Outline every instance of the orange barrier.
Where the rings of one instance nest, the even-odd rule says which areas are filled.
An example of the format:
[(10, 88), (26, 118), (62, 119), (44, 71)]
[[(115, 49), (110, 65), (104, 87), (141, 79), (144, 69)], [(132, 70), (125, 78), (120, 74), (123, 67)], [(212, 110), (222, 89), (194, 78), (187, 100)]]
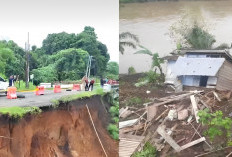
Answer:
[(79, 91), (80, 89), (80, 84), (73, 84), (73, 90), (75, 90)]
[(16, 90), (18, 89), (15, 87), (8, 87), (7, 92), (7, 98), (10, 99), (17, 99)]
[(36, 89), (36, 95), (44, 95), (44, 86), (37, 86)]
[(61, 93), (61, 89), (60, 85), (55, 85), (54, 88), (54, 93)]

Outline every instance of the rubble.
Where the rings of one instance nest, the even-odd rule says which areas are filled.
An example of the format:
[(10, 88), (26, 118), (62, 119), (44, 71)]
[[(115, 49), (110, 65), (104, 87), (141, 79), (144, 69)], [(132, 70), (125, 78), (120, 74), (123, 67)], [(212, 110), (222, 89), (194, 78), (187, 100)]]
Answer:
[[(188, 148), (193, 147), (198, 144), (202, 143), (202, 148), (203, 152), (208, 152), (212, 150), (212, 147), (209, 143), (207, 138), (203, 136), (202, 131), (202, 126), (199, 120), (198, 112), (203, 109), (208, 108), (211, 112), (217, 104), (230, 99), (231, 95), (231, 91), (216, 91), (212, 90), (207, 92), (202, 91), (198, 91), (182, 92), (177, 94), (173, 92), (173, 95), (166, 96), (162, 98), (151, 98), (152, 102), (146, 103), (144, 108), (139, 109), (130, 107), (120, 109), (120, 117), (119, 128), (120, 137), (122, 136), (130, 135), (142, 137), (143, 140), (141, 140), (137, 147), (133, 147), (133, 152), (140, 151), (146, 142), (149, 142), (157, 148), (161, 156), (168, 156), (168, 153), (175, 152), (181, 152)], [(132, 149), (130, 149), (131, 154)], [(192, 112), (192, 115), (189, 113)], [(232, 112), (230, 115), (232, 116)], [(125, 120), (123, 119), (128, 118)]]
[(186, 109), (184, 109), (178, 112), (178, 120), (185, 120), (188, 116), (188, 110)]
[(172, 121), (172, 120), (177, 118), (177, 111), (175, 110), (170, 110), (168, 114), (168, 119)]

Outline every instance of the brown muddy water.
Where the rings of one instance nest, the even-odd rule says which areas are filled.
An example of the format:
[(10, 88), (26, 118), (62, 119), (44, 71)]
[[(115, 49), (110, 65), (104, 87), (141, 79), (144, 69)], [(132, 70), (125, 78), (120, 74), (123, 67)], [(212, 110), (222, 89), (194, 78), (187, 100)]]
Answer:
[[(0, 115), (0, 157), (104, 157), (105, 155), (92, 126), (86, 106), (87, 103), (96, 128), (105, 150), (108, 156), (117, 157), (118, 155), (118, 142), (112, 139), (106, 129), (109, 118), (100, 99), (101, 98), (97, 96), (93, 98), (74, 101), (67, 104), (62, 104), (57, 108), (42, 108), (43, 112), (38, 115), (29, 115), (18, 121), (13, 120), (7, 116)], [(8, 138), (2, 138), (4, 137), (10, 137)]]
[[(199, 13), (203, 16), (210, 28), (209, 32), (215, 36), (216, 40), (214, 47), (218, 46), (222, 43), (226, 43), (230, 45), (232, 41), (232, 1), (228, 0), (229, 1), (192, 1), (156, 2), (138, 3), (124, 4), (120, 9), (120, 32), (128, 31), (138, 36), (140, 40), (140, 44), (146, 47), (154, 52), (158, 52), (160, 56), (164, 56), (168, 54), (177, 47), (176, 45), (169, 35), (170, 31), (170, 26), (181, 18), (182, 15), (187, 12), (191, 12), (191, 14), (199, 14)], [(142, 72), (146, 71), (150, 68), (151, 62), (151, 57), (144, 55), (135, 55), (133, 54), (136, 50), (130, 48), (126, 48), (124, 56), (120, 54), (120, 73), (127, 73), (128, 67), (133, 66), (137, 72)]]

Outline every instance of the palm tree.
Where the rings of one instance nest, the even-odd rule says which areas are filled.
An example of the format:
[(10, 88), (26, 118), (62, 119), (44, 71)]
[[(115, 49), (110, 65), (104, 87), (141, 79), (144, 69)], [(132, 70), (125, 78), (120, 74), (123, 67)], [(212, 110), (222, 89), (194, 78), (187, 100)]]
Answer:
[(146, 54), (151, 56), (152, 58), (152, 63), (151, 70), (155, 67), (157, 67), (159, 69), (161, 76), (162, 79), (164, 79), (164, 74), (162, 70), (161, 64), (165, 62), (164, 61), (162, 58), (160, 58), (158, 53), (153, 53), (149, 50), (143, 46), (139, 45), (140, 48), (142, 48), (142, 50), (140, 50), (134, 53), (135, 54)]
[[(121, 54), (124, 54), (124, 47), (126, 46), (131, 47), (135, 49), (136, 48), (136, 44), (139, 43), (139, 40), (137, 36), (129, 32), (123, 32), (119, 34), (119, 52), (120, 50)], [(134, 41), (128, 41), (125, 39), (129, 38), (133, 40)]]

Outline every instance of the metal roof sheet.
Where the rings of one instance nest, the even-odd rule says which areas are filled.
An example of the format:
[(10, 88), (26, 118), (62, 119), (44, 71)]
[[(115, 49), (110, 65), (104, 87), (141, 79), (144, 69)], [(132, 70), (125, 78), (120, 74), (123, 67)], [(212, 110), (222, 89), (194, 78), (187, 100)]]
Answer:
[(174, 73), (178, 76), (185, 75), (206, 76), (215, 76), (221, 67), (225, 60), (225, 58), (193, 58), (179, 57), (175, 64), (175, 69)]

